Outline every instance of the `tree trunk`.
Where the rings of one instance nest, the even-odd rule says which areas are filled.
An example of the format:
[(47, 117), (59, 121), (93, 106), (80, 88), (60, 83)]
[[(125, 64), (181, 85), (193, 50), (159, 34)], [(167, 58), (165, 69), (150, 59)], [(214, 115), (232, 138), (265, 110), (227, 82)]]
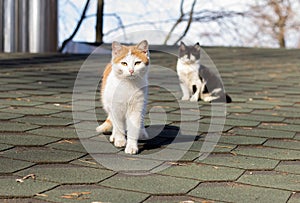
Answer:
[(285, 48), (286, 47), (285, 38), (285, 33), (283, 28), (278, 35), (278, 41), (280, 48)]
[(98, 0), (97, 8), (97, 12), (96, 29), (96, 43), (102, 43), (103, 41), (103, 18), (104, 4), (104, 0)]

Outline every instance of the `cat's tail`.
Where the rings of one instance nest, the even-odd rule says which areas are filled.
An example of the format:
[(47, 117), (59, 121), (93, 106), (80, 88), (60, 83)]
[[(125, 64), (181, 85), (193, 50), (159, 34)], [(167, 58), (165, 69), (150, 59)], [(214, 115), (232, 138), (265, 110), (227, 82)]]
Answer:
[(215, 90), (211, 93), (206, 94), (202, 94), (203, 98), (201, 98), (203, 101), (217, 103), (231, 103), (232, 101), (231, 97), (226, 93), (224, 93), (220, 96), (216, 95), (218, 96), (213, 95), (216, 93), (217, 90), (219, 93), (218, 89)]
[(226, 97), (226, 103), (231, 103), (232, 101), (231, 97), (226, 93), (225, 95)]
[(102, 133), (111, 132), (113, 125), (112, 127), (112, 123), (110, 119), (109, 118), (108, 116), (104, 123), (97, 127), (96, 130), (98, 133)]
[(231, 97), (226, 93), (224, 94), (223, 95), (223, 96), (215, 100), (214, 100), (210, 102), (223, 103), (231, 103), (232, 101)]

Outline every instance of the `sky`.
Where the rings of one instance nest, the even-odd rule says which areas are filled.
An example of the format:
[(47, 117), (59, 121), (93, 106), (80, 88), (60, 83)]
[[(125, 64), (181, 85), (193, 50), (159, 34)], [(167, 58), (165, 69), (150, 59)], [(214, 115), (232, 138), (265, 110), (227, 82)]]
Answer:
[[(151, 44), (159, 44), (163, 43), (166, 35), (180, 14), (179, 10), (180, 6), (180, 0), (165, 1), (157, 0), (105, 0), (104, 9), (104, 42), (109, 43), (115, 40), (123, 42), (134, 43), (145, 37)], [(252, 46), (275, 47), (278, 45), (269, 40), (268, 36), (261, 36), (255, 39), (248, 37), (246, 33), (256, 32), (254, 25), (246, 19), (241, 17), (236, 17), (226, 23), (211, 22), (201, 23), (193, 23), (187, 35), (183, 40), (196, 42), (200, 42), (201, 45), (210, 46)], [(84, 0), (59, 0), (59, 39), (60, 43), (70, 35), (78, 21), (86, 1)], [(219, 10), (244, 11), (247, 7), (247, 5), (254, 2), (254, 0), (212, 0), (208, 1), (202, 0), (198, 0), (194, 11), (213, 10)], [(79, 31), (73, 41), (95, 42), (95, 25), (96, 21), (95, 17), (97, 0), (91, 0), (89, 8), (87, 12), (87, 17), (84, 21)], [(169, 42), (170, 45), (176, 41), (187, 24), (182, 23), (175, 29), (173, 37)], [(300, 38), (297, 33), (292, 33), (291, 40), (288, 40), (288, 46), (293, 47)], [(184, 11), (188, 12), (193, 0), (184, 0)], [(114, 30), (119, 27), (121, 22), (127, 28)], [(243, 39), (240, 38), (239, 34), (245, 34)], [(233, 26), (232, 22), (237, 23), (237, 26)]]

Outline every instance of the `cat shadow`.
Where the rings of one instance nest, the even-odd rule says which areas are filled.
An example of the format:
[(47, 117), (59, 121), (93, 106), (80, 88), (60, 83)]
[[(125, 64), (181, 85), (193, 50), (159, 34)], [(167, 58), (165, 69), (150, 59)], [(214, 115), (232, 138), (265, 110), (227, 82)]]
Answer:
[(149, 138), (144, 140), (139, 140), (139, 152), (148, 151), (163, 148), (171, 144), (173, 144), (185, 142), (193, 142), (199, 140), (200, 136), (192, 135), (182, 134), (179, 127), (178, 126), (168, 125), (149, 125), (151, 126), (146, 126), (146, 131), (148, 132)]

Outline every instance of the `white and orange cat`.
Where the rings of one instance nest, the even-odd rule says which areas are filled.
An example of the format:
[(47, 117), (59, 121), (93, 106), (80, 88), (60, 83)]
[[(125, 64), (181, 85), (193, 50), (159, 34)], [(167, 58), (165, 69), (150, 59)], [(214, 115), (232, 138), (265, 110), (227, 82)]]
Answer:
[(144, 116), (146, 109), (148, 89), (148, 72), (150, 60), (149, 57), (148, 42), (144, 40), (134, 46), (128, 46), (122, 45), (118, 42), (112, 42), (112, 57), (111, 62), (107, 65), (103, 75), (101, 89), (101, 97), (104, 110), (107, 112), (108, 116), (105, 122), (95, 129), (100, 133), (107, 132), (112, 130), (112, 134), (109, 141), (113, 142), (116, 147), (125, 147), (125, 153), (130, 154), (134, 154), (138, 153), (138, 139), (142, 137), (147, 138), (148, 136), (144, 126)]

